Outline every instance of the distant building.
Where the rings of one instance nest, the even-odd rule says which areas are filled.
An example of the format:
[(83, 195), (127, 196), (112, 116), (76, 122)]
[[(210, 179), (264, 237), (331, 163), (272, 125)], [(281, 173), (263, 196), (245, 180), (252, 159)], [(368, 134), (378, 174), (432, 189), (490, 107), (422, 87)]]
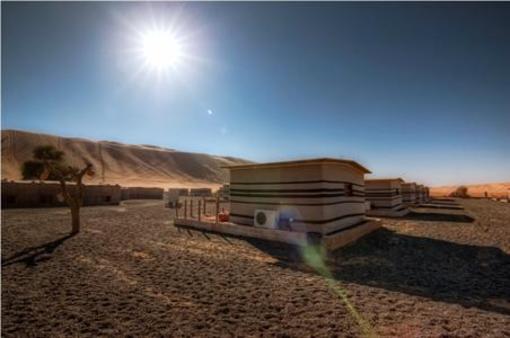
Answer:
[(212, 190), (209, 188), (192, 188), (191, 187), (189, 196), (199, 197), (197, 196), (204, 197), (208, 197), (212, 196)]
[(180, 197), (185, 197), (189, 195), (189, 190), (186, 188), (170, 188), (167, 193), (168, 201), (167, 206), (173, 208), (177, 207), (179, 205), (179, 201)]
[(164, 189), (160, 188), (148, 187), (122, 187), (122, 200), (135, 199), (156, 199), (160, 200), (164, 198), (163, 197)]
[(389, 216), (396, 217), (406, 215), (410, 210), (403, 204), (402, 185), (405, 182), (400, 178), (389, 178), (387, 179), (371, 179), (365, 180), (365, 192), (366, 200), (370, 202), (372, 208), (367, 213), (368, 215), (379, 216)]
[[(2, 190), (1, 194), (2, 202), (2, 208), (28, 208), (65, 206), (67, 205), (61, 193), (61, 188), (58, 182), (2, 181)], [(121, 189), (119, 185), (84, 185), (83, 206), (106, 205), (118, 205), (121, 199)], [(73, 183), (68, 183), (67, 188), (71, 193), (75, 193), (77, 188)]]
[(224, 184), (223, 186), (219, 188), (218, 192), (217, 192), (219, 197), (224, 200), (227, 200), (227, 202), (230, 198), (230, 185), (228, 184)]
[(169, 188), (168, 190), (168, 194), (174, 196), (188, 196), (189, 194), (189, 189), (187, 188)]

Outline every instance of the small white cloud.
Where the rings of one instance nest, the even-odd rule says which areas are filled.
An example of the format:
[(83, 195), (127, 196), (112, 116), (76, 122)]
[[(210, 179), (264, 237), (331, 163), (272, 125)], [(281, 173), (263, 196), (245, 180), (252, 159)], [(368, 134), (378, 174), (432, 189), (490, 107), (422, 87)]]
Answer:
[(213, 111), (210, 109), (207, 110), (208, 115), (213, 115)]

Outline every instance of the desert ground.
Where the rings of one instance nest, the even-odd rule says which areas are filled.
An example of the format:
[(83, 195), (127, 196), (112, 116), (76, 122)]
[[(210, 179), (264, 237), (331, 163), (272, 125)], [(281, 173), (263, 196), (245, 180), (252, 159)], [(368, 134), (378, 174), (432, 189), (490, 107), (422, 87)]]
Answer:
[(367, 336), (400, 337), (510, 337), (510, 204), (491, 200), (458, 200), (462, 210), (444, 203), (442, 209), (417, 208), (403, 219), (385, 219), (383, 228), (357, 242), (334, 253), (326, 264), (325, 273), (303, 263), (300, 249), (277, 244), (178, 229), (172, 225), (172, 210), (163, 207), (163, 201), (127, 201), (116, 207), (87, 207), (82, 210), (83, 230), (74, 237), (65, 237), (70, 227), (68, 210), (64, 208), (12, 210), (2, 210), (2, 332), (4, 337), (111, 336), (167, 336), (190, 337), (209, 336), (352, 337)]

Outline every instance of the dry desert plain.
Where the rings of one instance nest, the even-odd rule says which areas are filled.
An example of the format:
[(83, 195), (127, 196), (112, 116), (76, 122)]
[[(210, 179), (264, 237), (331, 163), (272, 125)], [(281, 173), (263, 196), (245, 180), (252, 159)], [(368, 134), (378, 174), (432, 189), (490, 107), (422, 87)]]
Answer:
[(178, 229), (172, 225), (172, 210), (163, 207), (163, 201), (127, 201), (116, 207), (86, 207), (82, 211), (83, 229), (77, 236), (65, 238), (69, 225), (68, 210), (64, 208), (11, 210), (2, 210), (2, 335), (6, 337), (109, 336), (168, 336), (189, 337), (212, 336), (349, 337), (367, 336), (400, 337), (510, 337), (510, 204), (474, 199), (457, 201), (464, 209), (414, 209), (413, 213), (401, 219), (385, 219), (383, 228), (348, 247), (338, 250), (327, 265), (331, 279), (327, 279), (301, 260), (300, 251), (296, 248), (252, 240), (246, 240)]

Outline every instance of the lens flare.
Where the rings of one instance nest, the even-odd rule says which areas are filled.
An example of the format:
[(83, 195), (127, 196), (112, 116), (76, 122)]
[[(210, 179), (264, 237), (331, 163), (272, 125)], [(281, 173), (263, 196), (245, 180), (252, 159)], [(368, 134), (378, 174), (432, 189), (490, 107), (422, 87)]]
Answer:
[(326, 254), (324, 248), (319, 245), (305, 245), (303, 248), (301, 253), (305, 263), (312, 268), (325, 279), (328, 286), (331, 291), (340, 298), (351, 315), (356, 321), (360, 327), (361, 330), (364, 337), (371, 338), (376, 336), (373, 331), (369, 323), (362, 317), (349, 300), (346, 292), (339, 281), (335, 280), (333, 275), (326, 264), (325, 259)]

